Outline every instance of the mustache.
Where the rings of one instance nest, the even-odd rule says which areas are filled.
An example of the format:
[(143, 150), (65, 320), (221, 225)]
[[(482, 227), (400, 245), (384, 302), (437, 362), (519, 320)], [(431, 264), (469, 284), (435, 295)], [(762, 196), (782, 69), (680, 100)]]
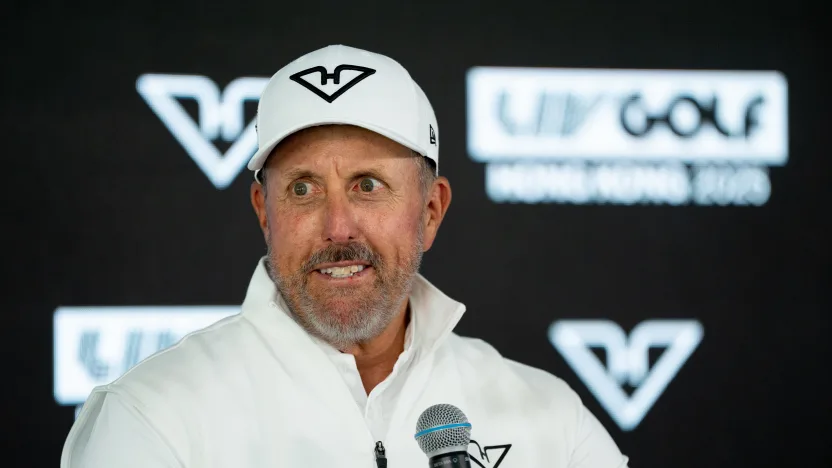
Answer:
[(309, 273), (315, 269), (315, 266), (324, 263), (331, 263), (345, 261), (356, 261), (367, 262), (376, 269), (383, 264), (381, 257), (367, 245), (356, 242), (352, 242), (348, 244), (331, 244), (324, 248), (312, 254), (302, 267), (302, 271)]

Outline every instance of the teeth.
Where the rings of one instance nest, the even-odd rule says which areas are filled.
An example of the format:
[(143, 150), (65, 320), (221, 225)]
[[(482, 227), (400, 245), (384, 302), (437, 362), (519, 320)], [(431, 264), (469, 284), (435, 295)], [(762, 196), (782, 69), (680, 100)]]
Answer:
[(352, 266), (324, 268), (318, 271), (324, 274), (328, 274), (335, 278), (344, 278), (349, 277), (358, 272), (362, 271), (365, 267), (362, 265), (350, 265)]

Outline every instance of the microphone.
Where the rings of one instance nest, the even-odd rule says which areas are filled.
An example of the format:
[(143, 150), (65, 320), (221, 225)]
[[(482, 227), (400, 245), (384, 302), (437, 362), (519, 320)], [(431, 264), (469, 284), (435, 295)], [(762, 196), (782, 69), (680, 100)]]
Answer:
[(471, 438), (471, 425), (466, 416), (461, 410), (451, 404), (437, 404), (428, 408), (422, 413), (417, 422), (415, 438), (423, 452), (428, 456), (429, 468), (471, 468), (470, 459), (467, 451)]

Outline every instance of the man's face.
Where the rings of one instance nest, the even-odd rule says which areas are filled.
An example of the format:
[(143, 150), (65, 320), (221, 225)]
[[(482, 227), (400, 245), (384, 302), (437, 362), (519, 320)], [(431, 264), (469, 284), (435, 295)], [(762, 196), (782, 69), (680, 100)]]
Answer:
[[(391, 140), (369, 131), (352, 126), (331, 125), (310, 128), (295, 134), (283, 142), (269, 160), (263, 208), (266, 222), (264, 228), (272, 277), (291, 310), (305, 328), (337, 347), (344, 347), (367, 341), (381, 333), (400, 311), (410, 291), (411, 283), (418, 269), (425, 244), (425, 227), (429, 224), (428, 201), (421, 187), (419, 167), (409, 150)], [(253, 201), (256, 211), (258, 202), (253, 188)], [(433, 240), (435, 229), (431, 229), (429, 243)]]

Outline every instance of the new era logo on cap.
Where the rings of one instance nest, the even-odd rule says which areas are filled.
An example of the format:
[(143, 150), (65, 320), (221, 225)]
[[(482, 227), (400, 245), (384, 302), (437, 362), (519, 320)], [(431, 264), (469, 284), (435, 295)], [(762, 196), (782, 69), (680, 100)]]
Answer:
[[(316, 66), (293, 74), (288, 78), (300, 84), (329, 103), (331, 103), (336, 99), (358, 83), (376, 72), (376, 70), (366, 67), (355, 65), (343, 64), (336, 67), (332, 74), (328, 73), (324, 66)], [(351, 78), (343, 84), (341, 82), (341, 76), (343, 71), (354, 71), (359, 73)], [(320, 77), (319, 83), (315, 78), (317, 73)], [(328, 85), (329, 80), (333, 81), (333, 85)], [(332, 93), (328, 93), (327, 89), (333, 89)]]

